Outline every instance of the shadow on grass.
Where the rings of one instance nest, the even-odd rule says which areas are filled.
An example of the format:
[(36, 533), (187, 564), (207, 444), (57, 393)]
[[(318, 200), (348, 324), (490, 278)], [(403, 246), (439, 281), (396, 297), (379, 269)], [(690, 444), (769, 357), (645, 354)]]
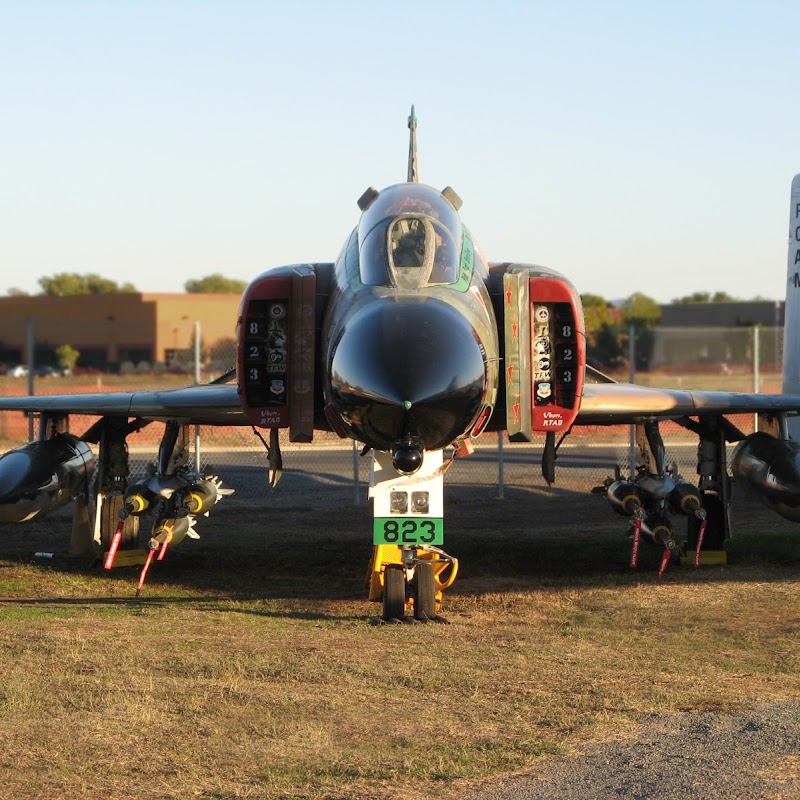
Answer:
[(240, 606), (229, 596), (225, 595), (214, 597), (183, 597), (167, 595), (155, 595), (138, 598), (100, 597), (65, 598), (61, 597), (16, 598), (0, 598), (0, 605), (7, 613), (9, 609), (50, 609), (99, 608), (126, 610), (133, 614), (145, 614), (151, 610), (162, 608), (168, 609), (183, 608), (200, 611), (212, 611), (222, 613), (231, 613), (280, 619), (302, 620), (317, 623), (351, 621), (363, 621), (365, 615), (336, 613), (322, 610), (293, 610), (266, 608), (260, 608), (252, 605)]
[[(366, 574), (371, 554), (372, 513), (368, 505), (333, 508), (270, 508), (255, 503), (223, 506), (198, 524), (201, 540), (184, 542), (160, 562), (154, 562), (147, 581), (155, 593), (168, 586), (202, 594), (191, 598), (148, 596), (146, 585), (143, 603), (199, 603), (204, 607), (225, 601), (283, 599), (322, 601), (362, 601), (366, 596)], [(662, 549), (642, 545), (638, 570), (629, 569), (630, 545), (627, 520), (611, 512), (604, 498), (557, 488), (526, 489), (507, 487), (505, 499), (474, 502), (468, 486), (455, 486), (446, 497), (445, 549), (460, 559), (460, 574), (450, 593), (468, 595), (490, 591), (531, 590), (575, 585), (612, 587), (656, 580)], [(800, 575), (800, 526), (782, 520), (764, 508), (737, 502), (733, 510), (736, 537), (728, 543), (729, 566), (694, 569), (670, 565), (666, 581), (786, 580)], [(3, 526), (6, 546), (0, 553), (0, 588), (4, 570), (16, 564), (30, 564), (35, 550), (56, 550), (53, 560), (38, 565), (44, 582), (48, 572), (81, 574), (101, 588), (109, 582), (130, 584), (132, 596), (140, 568), (114, 569), (110, 574), (84, 560), (59, 555), (68, 545), (70, 516), (63, 512), (47, 521), (24, 526)], [(132, 604), (132, 598), (65, 599), (65, 603), (105, 602), (111, 604)], [(308, 612), (306, 619), (340, 618), (333, 614)], [(674, 519), (678, 541), (682, 540), (683, 519)], [(8, 545), (16, 530), (24, 534), (11, 550)]]

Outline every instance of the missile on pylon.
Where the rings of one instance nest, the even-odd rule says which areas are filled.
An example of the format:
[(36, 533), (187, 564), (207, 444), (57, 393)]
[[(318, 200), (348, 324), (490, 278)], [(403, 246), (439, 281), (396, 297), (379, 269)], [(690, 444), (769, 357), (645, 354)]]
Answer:
[(737, 484), (781, 516), (791, 521), (800, 522), (800, 442), (791, 439), (785, 440), (777, 439), (765, 432), (756, 432), (748, 436), (738, 444), (731, 458), (731, 469)]
[(643, 507), (643, 503), (641, 494), (638, 488), (632, 481), (625, 479), (619, 479), (609, 484), (607, 491), (607, 498), (612, 508), (618, 513), (623, 516), (633, 516), (637, 511)]
[(155, 522), (149, 544), (150, 549), (157, 549), (165, 543), (172, 546), (179, 543), (186, 537), (198, 539), (199, 535), (194, 531), (195, 517), (188, 516), (161, 518)]
[(49, 439), (29, 443), (6, 453), (0, 457), (0, 522), (27, 522), (41, 514), (58, 508), (79, 496), (87, 493), (89, 476), (95, 462), (94, 456), (88, 444), (74, 435), (59, 432)]
[(701, 489), (683, 478), (676, 477), (674, 487), (667, 497), (671, 509), (677, 513), (681, 513), (687, 515), (695, 514), (702, 506), (703, 499)]

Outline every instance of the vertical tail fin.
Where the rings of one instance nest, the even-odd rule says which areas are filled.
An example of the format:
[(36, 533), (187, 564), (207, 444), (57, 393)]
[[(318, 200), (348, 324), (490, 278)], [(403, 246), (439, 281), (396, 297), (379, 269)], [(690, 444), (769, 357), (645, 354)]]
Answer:
[(408, 171), (407, 182), (418, 182), (418, 171), (417, 148), (416, 137), (417, 119), (414, 106), (412, 103), (410, 115), (408, 119), (408, 125), (410, 132), (408, 167)]
[[(789, 225), (789, 237), (784, 325), (782, 389), (783, 393), (800, 394), (800, 318), (800, 174), (793, 178), (791, 190)], [(788, 421), (790, 434), (793, 439), (800, 440), (800, 417), (790, 417)]]

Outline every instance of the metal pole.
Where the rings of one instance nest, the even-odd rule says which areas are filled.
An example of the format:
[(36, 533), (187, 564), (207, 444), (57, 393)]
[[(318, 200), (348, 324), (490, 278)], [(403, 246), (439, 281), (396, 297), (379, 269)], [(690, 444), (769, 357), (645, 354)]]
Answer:
[[(35, 346), (34, 323), (33, 317), (27, 320), (27, 358), (28, 380), (28, 394), (32, 396), (35, 392)], [(33, 441), (34, 437), (34, 417), (30, 411), (28, 414), (28, 429), (29, 441)]]
[(498, 449), (498, 499), (504, 499), (504, 433), (502, 430), (497, 433)]
[[(200, 345), (201, 333), (201, 326), (200, 321), (195, 321), (194, 326), (194, 378), (195, 384), (201, 383), (201, 349)], [(195, 472), (200, 473), (201, 451), (201, 442), (200, 425), (196, 423), (194, 432), (195, 436)]]
[(773, 352), (771, 362), (773, 365), (773, 370), (781, 367), (780, 346), (780, 342), (782, 339), (782, 335), (780, 314), (781, 310), (781, 303), (777, 300), (775, 303), (774, 320), (774, 335)]
[[(753, 391), (757, 393), (760, 389), (760, 336), (759, 325), (753, 326)], [(754, 431), (758, 431), (758, 413), (754, 414)]]
[[(635, 383), (636, 375), (636, 327), (632, 322), (629, 326), (629, 381), (631, 384)], [(636, 427), (632, 423), (629, 427), (629, 471), (631, 479), (635, 476), (636, 462)]]
[(360, 499), (359, 468), (359, 454), (356, 441), (352, 439), (352, 453), (353, 475), (353, 499), (354, 505), (358, 505)]

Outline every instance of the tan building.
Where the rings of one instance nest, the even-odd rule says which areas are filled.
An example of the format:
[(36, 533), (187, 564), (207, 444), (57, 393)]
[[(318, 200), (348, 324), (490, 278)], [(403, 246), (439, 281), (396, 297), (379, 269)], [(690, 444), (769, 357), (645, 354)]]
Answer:
[(114, 293), (97, 295), (0, 297), (0, 363), (8, 367), (27, 362), (28, 320), (32, 320), (36, 350), (35, 364), (52, 366), (55, 362), (53, 351), (61, 345), (70, 345), (81, 353), (77, 366), (116, 371), (123, 364), (173, 366), (190, 362), (194, 346), (195, 323), (200, 322), (200, 339), (204, 352), (213, 358), (216, 350), (223, 350), (235, 340), (237, 315), (241, 296), (237, 294)]

